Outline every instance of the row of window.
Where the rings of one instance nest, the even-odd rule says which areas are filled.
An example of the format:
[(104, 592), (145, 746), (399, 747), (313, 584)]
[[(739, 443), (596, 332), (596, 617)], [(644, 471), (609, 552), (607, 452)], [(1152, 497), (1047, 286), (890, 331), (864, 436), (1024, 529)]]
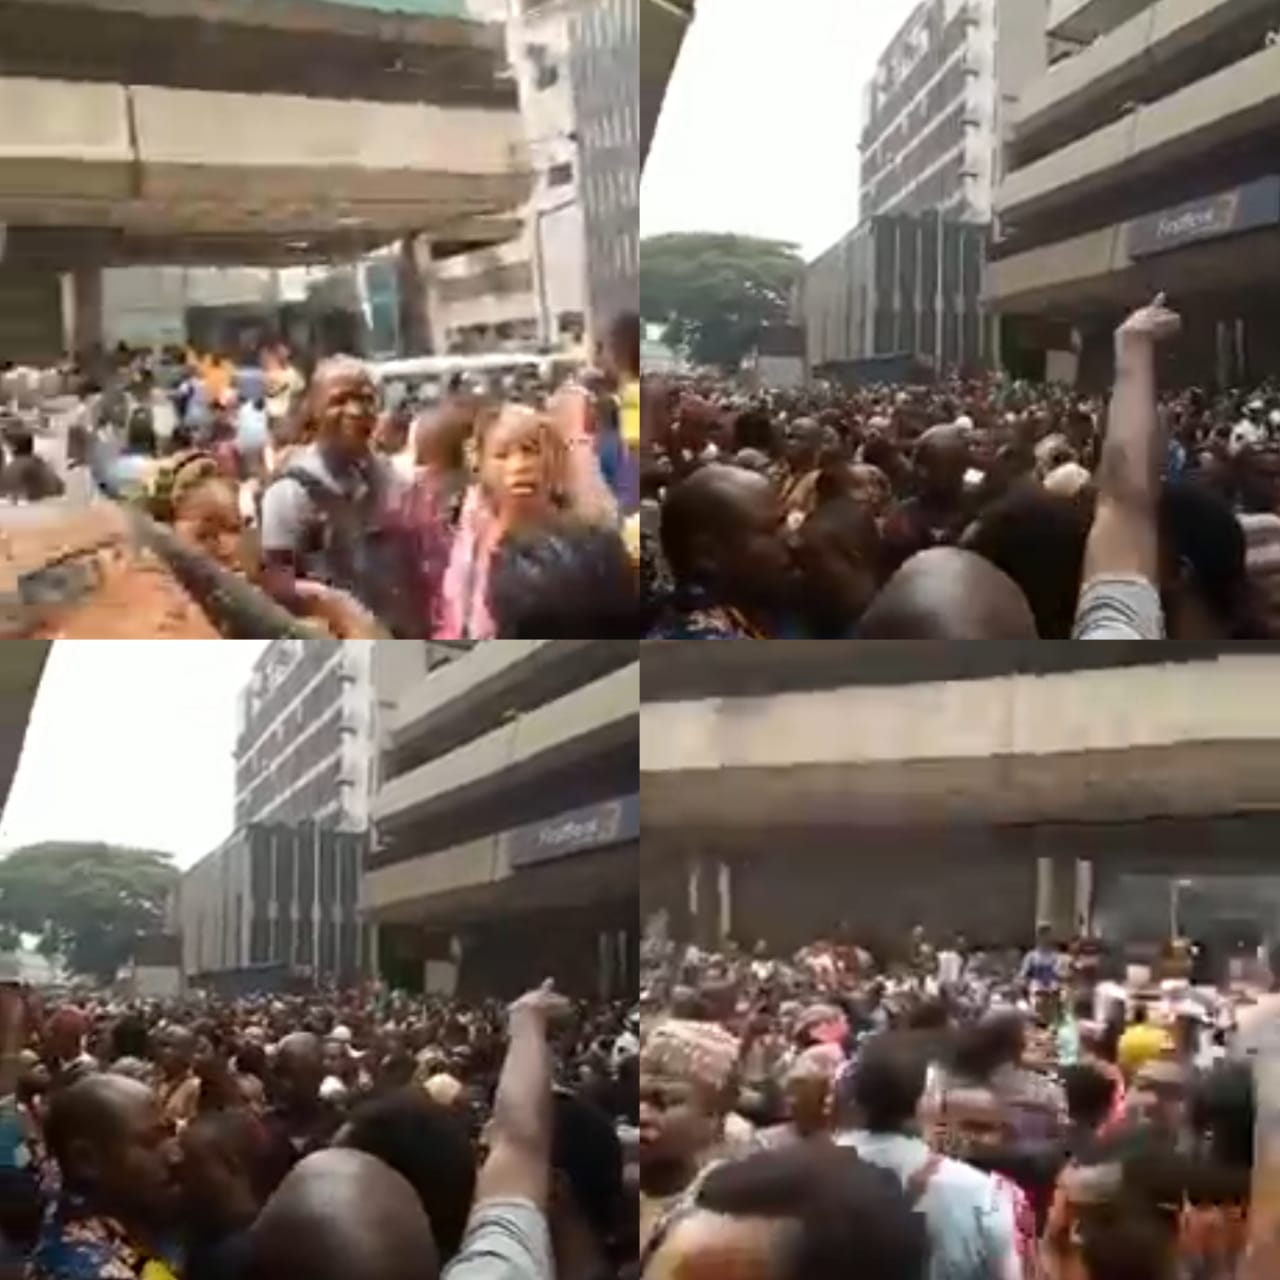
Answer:
[(283, 821), (280, 811), (272, 808), (272, 801), (288, 792), (325, 760), (340, 753), (343, 739), (341, 706), (331, 702), (332, 710), (311, 723), (313, 727), (289, 749), (275, 760), (274, 766), (247, 789), (237, 795), (237, 821), (250, 821), (269, 812), (273, 821)]
[[(899, 115), (965, 44), (972, 17), (967, 11), (963, 10), (942, 29), (940, 38), (931, 41), (931, 47), (916, 63), (905, 78), (882, 96), (876, 94), (871, 113), (864, 125), (863, 134), (864, 139), (875, 138)], [(930, 22), (935, 28), (941, 26), (942, 15), (940, 4), (930, 15)]]
[(888, 169), (903, 163), (904, 158), (917, 143), (930, 125), (964, 94), (967, 80), (964, 61), (958, 60), (948, 68), (891, 131), (864, 154), (862, 162), (864, 182), (875, 178)]
[[(868, 212), (882, 211), (903, 192), (912, 186), (944, 156), (962, 146), (966, 135), (965, 106), (961, 104), (955, 108), (939, 123), (920, 139), (919, 143), (899, 158), (898, 162), (867, 187), (864, 205)], [(910, 197), (915, 208), (934, 207), (934, 202), (922, 199), (917, 192)], [(957, 162), (962, 168), (963, 156), (958, 156)], [(904, 212), (908, 210), (895, 207), (894, 212)]]

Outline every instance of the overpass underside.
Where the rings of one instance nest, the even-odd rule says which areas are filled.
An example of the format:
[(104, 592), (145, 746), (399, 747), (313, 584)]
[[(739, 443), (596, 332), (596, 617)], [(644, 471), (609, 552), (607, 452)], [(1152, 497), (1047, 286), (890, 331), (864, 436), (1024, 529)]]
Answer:
[(641, 120), (641, 164), (645, 162), (661, 111), (667, 85), (677, 60), (693, 8), (691, 0), (642, 0), (641, 25), (640, 96)]
[(50, 641), (6, 641), (0, 648), (0, 816), (3, 812), (18, 765), (28, 723), (51, 646)]

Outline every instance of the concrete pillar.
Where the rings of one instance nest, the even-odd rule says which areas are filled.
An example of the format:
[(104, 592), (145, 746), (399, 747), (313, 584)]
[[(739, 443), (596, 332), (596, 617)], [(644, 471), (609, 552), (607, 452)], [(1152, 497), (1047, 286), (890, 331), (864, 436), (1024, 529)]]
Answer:
[(1074, 936), (1077, 926), (1077, 860), (1062, 854), (1041, 855), (1037, 859), (1036, 894), (1036, 927), (1050, 925), (1056, 939), (1062, 940)]
[(75, 355), (82, 356), (104, 347), (103, 304), (103, 274), (100, 268), (81, 267), (71, 273), (71, 317), (67, 345)]
[(721, 861), (717, 867), (718, 928), (719, 942), (722, 946), (732, 937), (733, 931), (732, 868), (729, 863)]

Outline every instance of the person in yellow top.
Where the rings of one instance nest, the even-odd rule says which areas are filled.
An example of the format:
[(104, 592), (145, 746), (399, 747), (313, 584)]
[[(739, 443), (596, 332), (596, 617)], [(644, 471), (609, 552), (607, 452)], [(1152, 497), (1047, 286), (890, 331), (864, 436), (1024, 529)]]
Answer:
[(1160, 1058), (1171, 1055), (1174, 1051), (1174, 1044), (1171, 1036), (1167, 1030), (1148, 1021), (1148, 1010), (1146, 1004), (1138, 1003), (1134, 1010), (1132, 1022), (1121, 1036), (1117, 1046), (1117, 1062), (1127, 1080), (1131, 1081), (1146, 1064)]

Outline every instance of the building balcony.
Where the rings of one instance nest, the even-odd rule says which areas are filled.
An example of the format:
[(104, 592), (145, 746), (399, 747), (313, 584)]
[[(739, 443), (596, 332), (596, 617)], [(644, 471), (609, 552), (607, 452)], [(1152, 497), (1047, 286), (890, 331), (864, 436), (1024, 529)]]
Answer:
[(1111, 31), (1148, 7), (1153, 0), (1051, 0), (1047, 30), (1050, 36), (1076, 41), (1089, 41)]
[(1022, 215), (1043, 212), (1088, 198), (1113, 186), (1138, 183), (1153, 173), (1212, 154), (1217, 149), (1280, 126), (1280, 46), (1266, 48), (1147, 106), (1137, 106), (1131, 113), (1009, 174), (997, 193), (996, 208), (1004, 218), (1016, 221)]
[(1129, 99), (1153, 102), (1194, 80), (1261, 48), (1267, 24), (1275, 20), (1272, 0), (1153, 0), (1151, 6), (1107, 33), (1085, 49), (1055, 64), (1047, 73), (1024, 90), (1013, 117), (1015, 143), (1019, 150), (1043, 142), (1041, 152), (1055, 145), (1055, 135), (1069, 134), (1074, 123), (1076, 136), (1117, 115)]
[[(418, 821), (430, 810), (447, 808), (456, 801), (474, 797), (485, 788), (500, 789), (527, 782), (531, 778), (617, 746), (636, 733), (636, 709), (639, 699), (639, 664), (633, 662), (511, 720), (384, 783), (372, 808), (375, 820), (387, 827)], [(465, 665), (469, 657), (454, 666)]]

